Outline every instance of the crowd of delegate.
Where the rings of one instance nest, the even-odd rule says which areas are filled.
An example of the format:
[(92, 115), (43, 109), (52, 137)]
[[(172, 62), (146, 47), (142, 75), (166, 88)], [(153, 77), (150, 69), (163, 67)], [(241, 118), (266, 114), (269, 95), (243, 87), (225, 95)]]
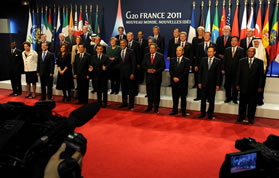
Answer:
[[(37, 44), (36, 51), (31, 50), (30, 42), (24, 42), (22, 51), (16, 48), (16, 42), (12, 41), (8, 52), (10, 77), (13, 91), (9, 96), (18, 96), (22, 94), (21, 77), (22, 72), (26, 75), (27, 93), (26, 98), (36, 98), (36, 84), (40, 77), (41, 91), (41, 100), (52, 100), (53, 78), (56, 64), (58, 71), (56, 89), (64, 91), (62, 102), (72, 102), (73, 90), (77, 92), (77, 104), (88, 104), (89, 82), (92, 82), (92, 93), (97, 93), (97, 101), (103, 108), (107, 107), (108, 81), (110, 79), (110, 94), (118, 95), (121, 87), (122, 102), (120, 108), (134, 109), (135, 98), (139, 92), (139, 84), (145, 83), (148, 103), (145, 112), (150, 112), (154, 109), (155, 114), (159, 112), (160, 96), (160, 89), (162, 81), (162, 73), (165, 68), (165, 39), (162, 35), (158, 26), (153, 26), (153, 35), (145, 39), (142, 30), (137, 33), (137, 40), (132, 32), (124, 33), (124, 27), (119, 27), (117, 36), (110, 38), (110, 46), (98, 36), (88, 32), (88, 27), (84, 25), (81, 36), (74, 36), (74, 29), (69, 29), (69, 35), (65, 37), (63, 33), (59, 34), (60, 41), (52, 51), (48, 50), (52, 44), (46, 40), (46, 35), (41, 33), (40, 40)], [(193, 38), (192, 43), (187, 43), (187, 33), (176, 28), (173, 31), (173, 37), (169, 39), (166, 53), (169, 61), (170, 86), (172, 90), (173, 107), (170, 115), (178, 114), (179, 97), (181, 101), (181, 113), (183, 118), (187, 115), (186, 108), (187, 104), (186, 100), (189, 87), (197, 88), (196, 101), (200, 101), (200, 114), (198, 118), (214, 119), (215, 94), (222, 86), (223, 75), (225, 79), (224, 85), (226, 98), (225, 103), (239, 104), (239, 113), (237, 121), (241, 122), (248, 118), (249, 123), (253, 125), (257, 105), (263, 105), (263, 95), (268, 65), (268, 54), (263, 46), (261, 39), (253, 37), (253, 29), (247, 29), (247, 37), (242, 39), (230, 35), (230, 26), (226, 26), (222, 29), (224, 35), (218, 37), (216, 44), (211, 41), (211, 32), (205, 32), (204, 27), (200, 26), (197, 30), (197, 36)], [(194, 86), (188, 86), (189, 71), (194, 72)], [(207, 112), (205, 107), (208, 101), (209, 105)]]

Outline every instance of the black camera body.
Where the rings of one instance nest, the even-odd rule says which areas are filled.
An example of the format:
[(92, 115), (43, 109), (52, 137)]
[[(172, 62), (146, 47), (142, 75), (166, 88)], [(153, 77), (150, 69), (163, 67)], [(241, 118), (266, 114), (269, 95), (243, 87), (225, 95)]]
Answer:
[(279, 178), (279, 137), (274, 135), (269, 135), (267, 139), (264, 143), (257, 142), (254, 138), (244, 138), (236, 141), (235, 148), (239, 149), (241, 152), (227, 154), (224, 162), (220, 170), (220, 178)]
[(67, 166), (67, 160), (71, 160), (71, 156), (78, 150), (84, 156), (86, 152), (87, 139), (81, 134), (73, 131), (77, 126), (81, 126), (91, 119), (99, 110), (99, 106), (93, 103), (82, 107), (72, 112), (68, 118), (53, 114), (52, 110), (55, 106), (55, 101), (51, 102), (39, 102), (34, 105), (36, 106), (28, 106), (21, 103), (14, 103), (10, 102), (6, 104), (0, 104), (0, 111), (1, 116), (0, 125), (0, 175), (9, 175), (6, 177), (23, 177), (38, 178), (43, 177), (45, 167), (50, 158), (58, 149), (62, 143), (66, 143), (66, 150), (61, 154), (61, 158), (65, 159), (64, 165), (58, 167), (61, 178), (64, 177), (81, 177), (81, 169), (76, 166), (69, 169)]

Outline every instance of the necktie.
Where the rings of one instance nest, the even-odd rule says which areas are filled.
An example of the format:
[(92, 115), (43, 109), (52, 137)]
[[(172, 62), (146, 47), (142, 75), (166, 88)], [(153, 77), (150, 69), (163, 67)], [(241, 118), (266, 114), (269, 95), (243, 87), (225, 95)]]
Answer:
[(140, 47), (142, 44), (142, 39), (140, 39), (139, 41)]
[(123, 63), (125, 58), (124, 50), (122, 50), (121, 57)]
[(120, 36), (120, 40), (124, 39), (123, 38), (121, 34)]
[(232, 56), (233, 58), (235, 54), (235, 47), (233, 47)]
[(151, 54), (151, 64), (153, 64), (154, 60), (154, 54)]
[(45, 59), (45, 52), (43, 52), (43, 57), (42, 58), (44, 63)]
[(224, 47), (226, 44), (227, 40), (227, 36), (225, 36), (224, 41)]
[(207, 54), (208, 45), (206, 41), (205, 52), (206, 56)]
[(98, 59), (101, 60), (101, 55), (98, 55)]
[(175, 38), (175, 44), (179, 43), (178, 42), (177, 38)]
[(247, 47), (248, 48), (250, 44), (250, 38), (248, 38), (248, 42)]
[(84, 58), (83, 57), (82, 53), (80, 53), (80, 59)]
[(182, 42), (182, 48), (184, 48), (184, 42)]
[(252, 58), (250, 58), (249, 61), (249, 67), (251, 70), (252, 62)]
[(208, 70), (210, 70), (212, 63), (212, 58), (210, 58), (209, 61), (208, 66)]
[(129, 46), (130, 49), (131, 47), (131, 43), (130, 41), (128, 46)]

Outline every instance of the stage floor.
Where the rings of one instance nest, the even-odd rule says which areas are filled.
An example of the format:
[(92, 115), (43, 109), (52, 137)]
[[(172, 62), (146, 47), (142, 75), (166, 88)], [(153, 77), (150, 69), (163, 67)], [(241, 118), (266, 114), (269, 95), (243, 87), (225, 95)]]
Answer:
[[(214, 178), (218, 177), (220, 167), (225, 158), (225, 154), (239, 151), (234, 148), (235, 140), (245, 137), (250, 137), (254, 138), (258, 141), (262, 142), (271, 134), (279, 135), (279, 120), (263, 118), (256, 118), (254, 126), (246, 123), (237, 123), (235, 115), (215, 113), (215, 120), (197, 119), (199, 112), (193, 111), (189, 111), (190, 115), (185, 118), (181, 117), (181, 113), (177, 116), (167, 116), (171, 112), (171, 108), (160, 108), (159, 114), (151, 113), (144, 113), (146, 106), (140, 105), (136, 105), (134, 111), (127, 111), (127, 109), (118, 109), (120, 103), (109, 102), (108, 108), (102, 108), (96, 116), (89, 123), (75, 130), (85, 135), (88, 141), (87, 152), (83, 160), (83, 169), (82, 173), (85, 178), (150, 178), (202, 178), (206, 177), (210, 178)], [(35, 99), (24, 99), (25, 94), (19, 97), (9, 97), (8, 94), (12, 91), (0, 89), (0, 102), (5, 103), (9, 101), (17, 101), (32, 105), (39, 100), (39, 96)], [(63, 98), (60, 96), (54, 96), (57, 105), (54, 111), (61, 115), (68, 116), (70, 112), (79, 107), (79, 105), (58, 102)], [(90, 100), (91, 103), (96, 100)]]

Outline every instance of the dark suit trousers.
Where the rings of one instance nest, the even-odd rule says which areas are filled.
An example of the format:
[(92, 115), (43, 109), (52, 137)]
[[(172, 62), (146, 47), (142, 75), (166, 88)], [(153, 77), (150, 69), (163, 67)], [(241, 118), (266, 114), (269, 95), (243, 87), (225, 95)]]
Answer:
[(147, 89), (148, 104), (148, 108), (153, 108), (153, 105), (155, 109), (158, 109), (159, 108), (160, 98), (160, 86), (162, 85), (155, 84), (152, 82), (146, 85)]
[[(193, 71), (194, 75), (194, 83), (195, 81), (194, 85), (197, 86), (198, 86), (198, 75), (199, 71), (196, 72), (196, 71)], [(194, 70), (194, 68), (192, 69)]]
[(85, 77), (87, 76), (77, 76), (77, 83), (78, 97), (78, 101), (81, 103), (88, 103), (88, 96), (89, 80)]
[(107, 97), (108, 83), (108, 79), (106, 78), (99, 78), (101, 79), (97, 79), (95, 83), (96, 83), (97, 93), (97, 102), (100, 104), (107, 104)]
[(209, 116), (212, 116), (214, 112), (215, 103), (216, 87), (209, 86), (207, 87), (202, 87), (201, 92), (201, 109), (200, 107), (201, 114), (205, 115), (206, 113), (206, 102), (208, 99), (209, 104), (208, 113)]
[(264, 90), (266, 82), (266, 74), (264, 77), (264, 82), (263, 91), (259, 93), (258, 94), (258, 98), (257, 103), (259, 103), (263, 102), (264, 98)]
[(47, 89), (47, 93), (48, 99), (51, 99), (52, 97), (52, 93), (53, 81), (53, 77), (42, 75), (41, 77), (40, 75), (41, 89), (41, 97), (42, 99), (46, 99), (46, 87)]
[[(241, 93), (240, 94), (239, 112), (239, 120), (243, 120), (246, 118), (246, 114), (249, 120), (254, 120), (257, 104), (257, 99), (258, 93), (256, 92), (250, 92), (245, 94)], [(248, 113), (247, 110), (247, 106), (248, 108)]]
[(21, 74), (12, 74), (10, 75), (12, 88), (14, 93), (21, 94), (22, 92), (21, 76)]
[(122, 95), (122, 102), (123, 104), (127, 104), (127, 99), (129, 94), (129, 103), (130, 107), (134, 107), (134, 102), (135, 98), (134, 91), (134, 81), (131, 81), (129, 77), (130, 76), (120, 75), (120, 79)]
[(113, 69), (109, 71), (109, 78), (111, 82), (111, 88), (112, 92), (119, 92), (120, 86), (120, 74), (118, 69)]
[(237, 78), (231, 74), (225, 74), (225, 83), (226, 99), (229, 100), (237, 100), (238, 91), (237, 90), (235, 85), (235, 81), (234, 78)]
[(173, 106), (173, 112), (178, 112), (178, 108), (179, 98), (181, 98), (181, 109), (182, 113), (186, 113), (186, 102), (187, 90), (187, 86), (186, 88), (184, 87), (179, 87), (173, 86), (172, 89)]

